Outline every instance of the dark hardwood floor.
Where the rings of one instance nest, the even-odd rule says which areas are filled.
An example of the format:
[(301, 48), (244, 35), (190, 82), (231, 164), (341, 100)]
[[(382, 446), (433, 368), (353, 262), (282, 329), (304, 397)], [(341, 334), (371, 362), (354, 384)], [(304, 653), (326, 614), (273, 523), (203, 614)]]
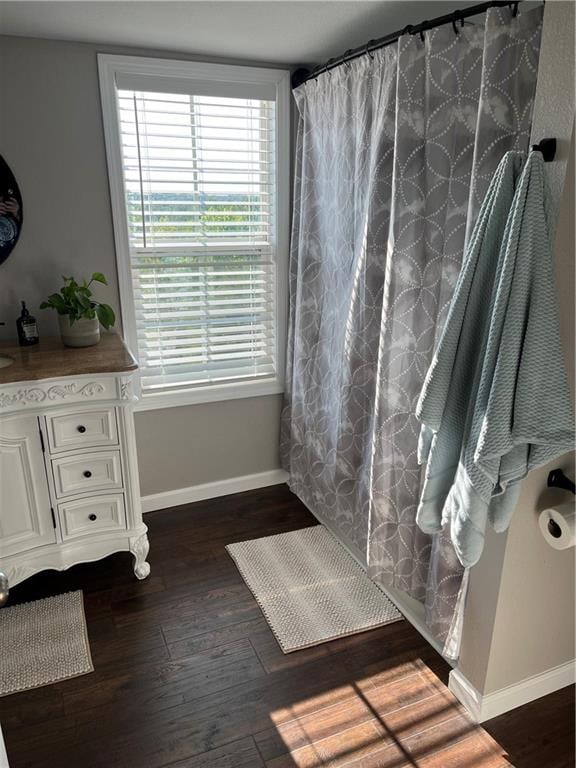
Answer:
[(12, 591), (12, 602), (29, 600), (72, 589), (83, 589), (95, 673), (50, 686), (0, 699), (0, 716), (11, 768), (267, 768), (342, 766), (353, 768), (495, 768), (512, 764), (518, 768), (572, 768), (574, 764), (574, 691), (568, 688), (492, 721), (483, 729), (472, 724), (445, 686), (449, 668), (407, 621), (284, 656), (224, 547), (228, 543), (312, 525), (316, 521), (283, 485), (146, 515), (151, 541), (151, 577), (140, 583), (133, 577), (130, 555), (121, 554), (62, 573), (44, 572), (18, 586)]

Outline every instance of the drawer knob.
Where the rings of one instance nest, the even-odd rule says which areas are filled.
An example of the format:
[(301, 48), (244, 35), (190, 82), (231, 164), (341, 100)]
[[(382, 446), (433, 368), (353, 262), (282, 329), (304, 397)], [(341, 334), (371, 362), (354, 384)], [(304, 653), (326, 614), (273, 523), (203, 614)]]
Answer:
[(84, 425), (80, 425), (77, 427), (77, 431), (82, 434), (86, 432), (86, 428)]
[(92, 513), (88, 515), (89, 520), (94, 521), (97, 519), (97, 515), (93, 513)]
[(86, 478), (90, 478), (92, 476), (92, 472), (89, 470), (87, 470), (83, 472), (83, 476)]

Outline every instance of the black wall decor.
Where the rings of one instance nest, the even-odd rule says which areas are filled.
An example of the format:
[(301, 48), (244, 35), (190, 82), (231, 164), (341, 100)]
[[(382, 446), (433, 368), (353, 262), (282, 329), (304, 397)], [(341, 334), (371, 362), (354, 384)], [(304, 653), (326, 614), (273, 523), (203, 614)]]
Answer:
[(21, 194), (15, 178), (4, 158), (0, 155), (0, 265), (6, 260), (15, 246), (19, 238), (23, 221), (23, 207)]

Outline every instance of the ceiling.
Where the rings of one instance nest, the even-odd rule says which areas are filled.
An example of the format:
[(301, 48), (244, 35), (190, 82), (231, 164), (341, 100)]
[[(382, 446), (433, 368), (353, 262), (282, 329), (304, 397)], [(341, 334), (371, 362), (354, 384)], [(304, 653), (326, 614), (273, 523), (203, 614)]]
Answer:
[(262, 0), (258, 3), (239, 0), (182, 1), (165, 0), (97, 2), (44, 0), (40, 2), (0, 1), (0, 30), (2, 34), (129, 46), (243, 60), (295, 65), (316, 63), (402, 27), (473, 4), (469, 2), (393, 0), (323, 0), (292, 0)]

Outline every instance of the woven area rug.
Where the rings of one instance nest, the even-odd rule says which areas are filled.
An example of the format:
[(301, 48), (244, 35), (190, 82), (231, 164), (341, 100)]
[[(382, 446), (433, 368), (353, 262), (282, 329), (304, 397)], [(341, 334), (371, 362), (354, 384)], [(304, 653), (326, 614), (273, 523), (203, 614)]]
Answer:
[(82, 591), (75, 591), (31, 602), (0, 609), (0, 696), (46, 685), (93, 671), (93, 667), (87, 634)]
[(227, 550), (234, 560), (244, 580), (254, 595), (283, 652), (287, 653), (378, 627), (403, 618), (394, 605), (327, 529), (319, 525), (291, 532), (228, 545)]

